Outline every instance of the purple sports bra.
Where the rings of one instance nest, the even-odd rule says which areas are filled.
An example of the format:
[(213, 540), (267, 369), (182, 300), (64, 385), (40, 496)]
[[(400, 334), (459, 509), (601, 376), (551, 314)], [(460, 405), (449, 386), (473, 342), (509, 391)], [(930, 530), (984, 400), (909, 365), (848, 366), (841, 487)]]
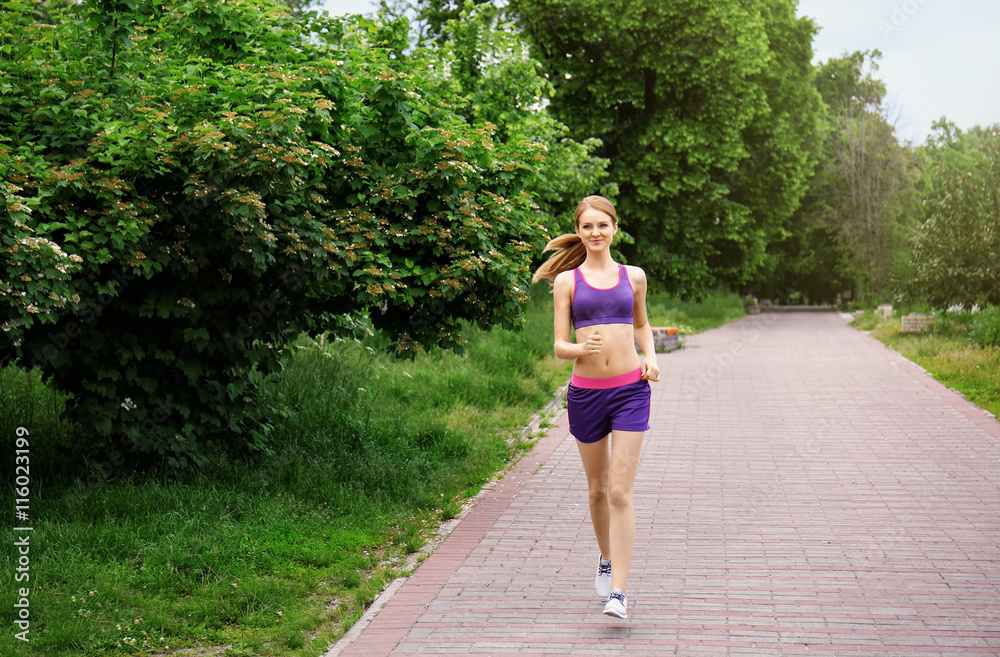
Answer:
[(619, 279), (614, 287), (607, 289), (594, 288), (586, 282), (579, 268), (574, 269), (574, 291), (571, 303), (571, 317), (575, 329), (598, 324), (633, 324), (634, 293), (623, 265), (619, 264)]

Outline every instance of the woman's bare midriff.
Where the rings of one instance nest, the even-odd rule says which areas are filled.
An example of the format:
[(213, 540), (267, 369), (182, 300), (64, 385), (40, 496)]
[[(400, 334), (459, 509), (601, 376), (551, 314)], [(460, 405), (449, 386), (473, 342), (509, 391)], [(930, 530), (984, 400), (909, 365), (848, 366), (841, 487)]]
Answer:
[(608, 378), (634, 371), (641, 366), (634, 342), (634, 330), (632, 324), (600, 324), (580, 328), (575, 331), (576, 343), (583, 344), (592, 334), (599, 333), (602, 339), (602, 351), (596, 354), (578, 357), (575, 363), (573, 372), (580, 376), (592, 378)]

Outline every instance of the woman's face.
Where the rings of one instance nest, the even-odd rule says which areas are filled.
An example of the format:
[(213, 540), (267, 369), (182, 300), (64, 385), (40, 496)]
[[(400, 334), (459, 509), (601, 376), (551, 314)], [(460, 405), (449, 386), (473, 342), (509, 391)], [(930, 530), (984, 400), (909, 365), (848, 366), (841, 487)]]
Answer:
[(588, 251), (599, 251), (609, 248), (613, 237), (617, 232), (617, 226), (610, 216), (599, 210), (592, 208), (587, 208), (580, 216), (576, 226), (576, 233), (583, 241)]

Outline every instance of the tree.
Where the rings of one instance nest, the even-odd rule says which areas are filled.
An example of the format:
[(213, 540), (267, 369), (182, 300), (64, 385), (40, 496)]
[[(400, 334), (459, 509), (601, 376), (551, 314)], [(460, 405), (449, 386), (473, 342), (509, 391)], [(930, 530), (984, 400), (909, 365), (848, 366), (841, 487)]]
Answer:
[(423, 46), (434, 44), (444, 47), (449, 41), (447, 30), (449, 22), (465, 20), (474, 15), (477, 22), (486, 18), (488, 22), (504, 21), (505, 11), (492, 0), (379, 0), (379, 12), (393, 18), (406, 18), (410, 21), (414, 34), (416, 45)]
[(976, 127), (965, 135), (943, 120), (938, 126), (940, 134), (931, 138), (928, 145), (935, 159), (942, 163), (936, 186), (937, 194), (926, 202), (929, 217), (916, 231), (913, 239), (914, 281), (918, 291), (936, 308), (947, 308), (953, 305), (1000, 305), (1000, 129), (996, 126), (988, 130)]
[(461, 349), (460, 322), (517, 327), (526, 298), (531, 253), (544, 236), (531, 197), (542, 164), (537, 144), (498, 138), (494, 124), (472, 124), (449, 108), (454, 99), (430, 94), (429, 72), (408, 60), (406, 24), (313, 18), (303, 26), (274, 0), (215, 3), (184, 1), (166, 5), (129, 0), (70, 8), (56, 25), (35, 25), (30, 1), (11, 1), (0, 15), (3, 61), (0, 77), (0, 185), (6, 210), (0, 214), (0, 363), (36, 367), (71, 396), (71, 416), (100, 436), (96, 449), (125, 444), (134, 451), (159, 454), (176, 466), (201, 459), (203, 445), (214, 440), (267, 450), (269, 410), (258, 404), (252, 373), (278, 370), (282, 347), (301, 332), (330, 330), (342, 313), (363, 313), (393, 338), (393, 350), (404, 355), (432, 345)]
[[(764, 247), (795, 206), (808, 170), (810, 134), (820, 107), (813, 94), (808, 66), (810, 23), (795, 21), (791, 3), (690, 0), (683, 2), (599, 2), (595, 0), (514, 0), (511, 5), (556, 88), (552, 106), (555, 116), (570, 126), (573, 138), (597, 137), (604, 144), (598, 154), (611, 159), (611, 177), (621, 189), (619, 208), (624, 227), (636, 236), (636, 244), (625, 252), (674, 292), (689, 295), (722, 281), (743, 282), (761, 263)], [(801, 100), (800, 117), (788, 113)], [(768, 91), (774, 92), (774, 107), (769, 106)], [(764, 180), (770, 177), (772, 190), (765, 190)]]
[(828, 303), (833, 301), (840, 292), (852, 289), (853, 280), (850, 276), (849, 254), (839, 242), (837, 234), (833, 228), (819, 223), (814, 219), (819, 213), (820, 199), (810, 191), (787, 225), (787, 236), (769, 246), (766, 264), (749, 287), (758, 297), (778, 299), (785, 303), (792, 303), (797, 300), (807, 303)]
[[(538, 144), (544, 152), (540, 165), (540, 183), (533, 193), (541, 221), (551, 234), (572, 231), (575, 206), (582, 197), (597, 193), (613, 198), (617, 195), (617, 186), (607, 181), (609, 160), (595, 155), (602, 142), (592, 138), (578, 141), (570, 137), (568, 128), (552, 116), (548, 109), (554, 90), (540, 63), (531, 56), (529, 47), (520, 31), (509, 21), (505, 10), (488, 2), (444, 3), (435, 1), (383, 0), (381, 14), (409, 19), (414, 61), (438, 73), (425, 79), (425, 83), (441, 85), (434, 93), (456, 99), (453, 109), (472, 124), (490, 123), (497, 126), (497, 134), (504, 139)], [(630, 242), (630, 237), (623, 233), (623, 241)]]
[(990, 129), (976, 126), (964, 131), (944, 116), (932, 124), (932, 132), (921, 149), (928, 161), (924, 168), (923, 197), (930, 201), (938, 201), (943, 197), (947, 181), (959, 175), (970, 173), (983, 176), (990, 166), (988, 148), (993, 136)]
[(816, 70), (812, 63), (812, 41), (817, 29), (812, 19), (795, 17), (795, 3), (791, 0), (766, 0), (758, 3), (768, 38), (768, 61), (756, 78), (766, 94), (767, 108), (742, 133), (749, 157), (742, 161), (730, 180), (731, 198), (750, 210), (751, 223), (749, 227), (755, 234), (755, 239), (745, 243), (745, 248), (720, 246), (720, 253), (711, 261), (714, 268), (732, 283), (744, 283), (761, 269), (766, 270), (783, 265), (765, 251), (790, 236), (798, 227), (792, 220), (803, 199), (822, 152), (822, 141), (825, 134), (827, 108), (816, 88)]
[[(474, 8), (470, 1), (465, 9), (441, 27), (442, 45), (430, 49), (447, 64), (449, 83), (456, 85), (455, 94), (468, 102), (455, 108), (472, 123), (489, 122), (498, 126), (499, 133), (512, 140), (527, 140), (542, 146), (545, 157), (535, 198), (543, 225), (553, 234), (572, 232), (575, 207), (580, 199), (598, 193), (613, 199), (617, 194), (617, 185), (607, 182), (609, 160), (595, 154), (602, 148), (600, 140), (592, 138), (578, 141), (570, 137), (568, 127), (554, 118), (547, 108), (554, 91), (540, 63), (531, 57), (529, 46), (515, 25), (507, 21), (504, 12), (482, 2)], [(623, 234), (624, 241), (630, 241), (630, 236)]]
[(819, 202), (813, 205), (815, 224), (836, 238), (847, 257), (847, 276), (863, 298), (887, 293), (890, 287), (894, 258), (905, 250), (905, 224), (913, 209), (915, 182), (915, 162), (898, 142), (884, 101), (886, 90), (884, 84), (874, 76), (882, 53), (876, 52), (856, 52), (841, 58), (834, 58), (818, 65), (817, 86), (830, 110), (830, 127), (825, 146), (825, 157), (814, 182), (815, 193)]

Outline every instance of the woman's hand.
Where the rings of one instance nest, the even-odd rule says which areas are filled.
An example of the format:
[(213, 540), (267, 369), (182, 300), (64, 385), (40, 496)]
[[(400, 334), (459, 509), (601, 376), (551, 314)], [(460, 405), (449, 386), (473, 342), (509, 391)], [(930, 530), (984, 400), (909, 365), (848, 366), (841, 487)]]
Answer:
[(603, 343), (601, 335), (596, 332), (589, 336), (585, 342), (581, 344), (581, 356), (588, 356), (595, 355), (601, 352), (603, 347)]
[(655, 358), (646, 357), (643, 361), (641, 368), (641, 380), (646, 380), (654, 382), (658, 382), (659, 380), (660, 371)]

